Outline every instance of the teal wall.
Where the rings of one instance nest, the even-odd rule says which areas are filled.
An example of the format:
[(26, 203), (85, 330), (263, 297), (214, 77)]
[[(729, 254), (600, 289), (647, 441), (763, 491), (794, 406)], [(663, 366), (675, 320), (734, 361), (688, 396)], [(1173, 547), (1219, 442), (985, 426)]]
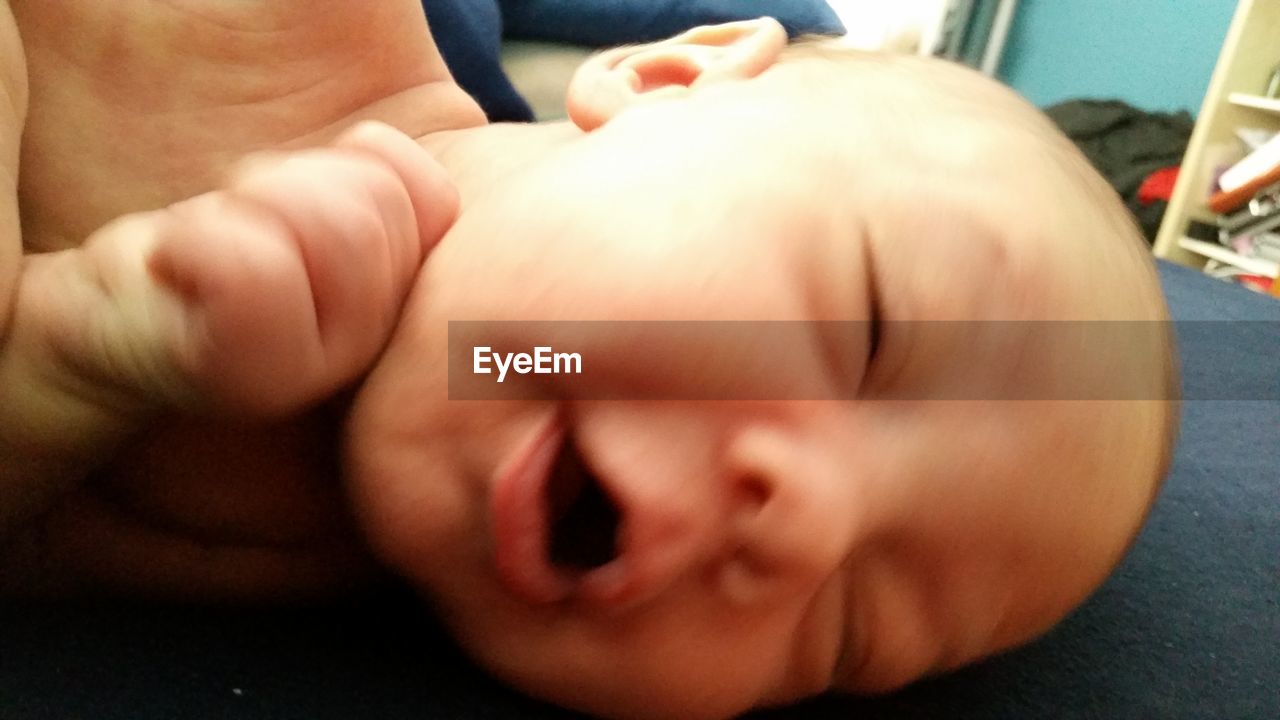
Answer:
[(1116, 98), (1148, 110), (1185, 109), (1197, 114), (1235, 7), (1233, 0), (1021, 0), (1006, 48), (1000, 76), (1039, 107), (1075, 97)]

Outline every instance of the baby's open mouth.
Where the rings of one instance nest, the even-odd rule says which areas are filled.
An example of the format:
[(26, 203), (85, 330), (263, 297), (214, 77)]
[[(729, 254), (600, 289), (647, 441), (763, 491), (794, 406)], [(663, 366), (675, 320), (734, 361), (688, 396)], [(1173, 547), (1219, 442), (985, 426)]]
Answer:
[(584, 453), (558, 419), (550, 419), (497, 474), (491, 487), (490, 509), (497, 576), (511, 594), (527, 602), (541, 604), (565, 602), (615, 610), (647, 602), (706, 559), (722, 556), (725, 539), (714, 508), (694, 506), (669, 493), (637, 492), (647, 481), (646, 468), (615, 466), (609, 474), (594, 469), (590, 453)]
[(516, 462), (500, 473), (493, 489), (491, 509), (497, 569), (504, 583), (517, 595), (532, 602), (556, 602), (600, 586), (616, 586), (625, 573), (622, 542), (625, 515), (597, 474), (591, 469), (573, 441), (558, 427), (542, 432)]

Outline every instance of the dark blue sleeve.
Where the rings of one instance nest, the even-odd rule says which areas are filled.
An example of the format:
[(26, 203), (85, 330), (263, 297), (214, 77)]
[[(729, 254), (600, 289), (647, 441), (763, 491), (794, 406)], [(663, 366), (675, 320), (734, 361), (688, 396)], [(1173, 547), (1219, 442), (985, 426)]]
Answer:
[(500, 50), (502, 35), (502, 20), (496, 0), (422, 0), (435, 41), (457, 83), (478, 102), (490, 121), (533, 121), (533, 112), (511, 84), (500, 63)]
[(844, 34), (843, 25), (825, 0), (501, 0), (506, 36), (514, 38), (563, 42), (598, 47), (662, 39), (699, 25), (751, 19), (763, 16), (772, 16), (779, 20), (792, 36), (809, 33), (833, 35)]

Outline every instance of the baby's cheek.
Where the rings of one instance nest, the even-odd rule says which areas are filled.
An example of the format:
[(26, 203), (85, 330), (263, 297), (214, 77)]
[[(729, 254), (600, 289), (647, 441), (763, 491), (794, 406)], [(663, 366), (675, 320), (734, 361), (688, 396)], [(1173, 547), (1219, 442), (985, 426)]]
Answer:
[(422, 524), (432, 516), (425, 510), (439, 498), (426, 492), (422, 452), (408, 424), (412, 402), (397, 390), (402, 384), (391, 368), (380, 367), (356, 399), (345, 432), (344, 461), (347, 487), (361, 530), (380, 557), (400, 572), (411, 569), (408, 562), (423, 548), (425, 531)]

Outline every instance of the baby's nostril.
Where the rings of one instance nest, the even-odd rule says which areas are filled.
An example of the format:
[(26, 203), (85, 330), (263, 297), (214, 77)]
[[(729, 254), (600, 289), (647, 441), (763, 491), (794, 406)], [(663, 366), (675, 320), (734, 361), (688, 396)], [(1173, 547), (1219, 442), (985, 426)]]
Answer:
[(771, 484), (768, 479), (755, 474), (747, 474), (740, 478), (738, 485), (740, 500), (745, 507), (753, 511), (757, 511), (764, 507), (769, 501), (773, 492)]
[(607, 564), (617, 556), (617, 536), (621, 519), (618, 508), (585, 463), (572, 440), (568, 438), (562, 447), (555, 463), (545, 499), (550, 529), (547, 557), (554, 566), (574, 571), (587, 571)]

